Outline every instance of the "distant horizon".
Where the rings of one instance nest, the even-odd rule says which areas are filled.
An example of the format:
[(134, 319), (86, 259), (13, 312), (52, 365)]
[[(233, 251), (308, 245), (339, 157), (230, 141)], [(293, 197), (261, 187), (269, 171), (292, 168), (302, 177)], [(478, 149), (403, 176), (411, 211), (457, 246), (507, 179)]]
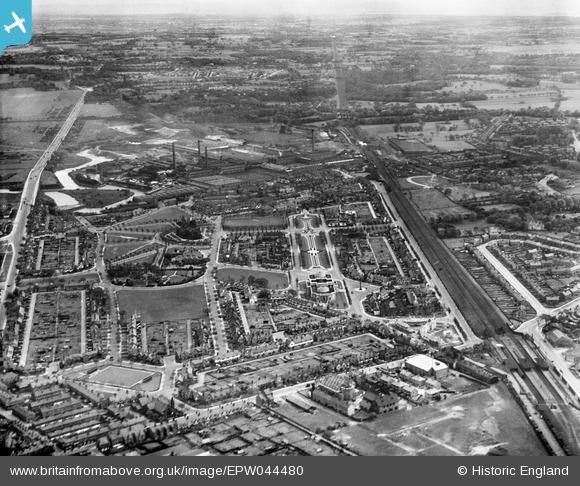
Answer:
[(146, 0), (126, 0), (121, 4), (108, 0), (33, 0), (33, 15), (122, 15), (168, 15), (175, 14), (218, 15), (250, 17), (274, 17), (287, 15), (298, 17), (320, 17), (361, 16), (368, 15), (466, 17), (580, 17), (580, 3), (576, 0), (489, 0), (483, 2), (476, 0), (359, 0), (355, 5), (349, 0), (278, 0), (166, 0), (162, 3)]
[[(144, 16), (151, 17), (155, 16), (164, 17), (179, 15), (217, 17), (235, 17), (258, 18), (294, 17), (307, 19), (312, 18), (327, 17), (332, 18), (339, 17), (340, 15), (292, 13), (286, 12), (275, 15), (261, 15), (238, 13), (207, 12), (195, 13), (181, 11), (158, 13), (151, 12), (137, 13), (112, 13), (104, 12), (76, 13), (65, 13), (71, 17), (90, 17), (94, 16), (111, 17), (137, 17)], [(560, 13), (550, 14), (529, 14), (525, 15), (509, 14), (465, 15), (442, 13), (397, 13), (363, 12), (360, 16), (367, 16), (374, 15), (398, 17), (426, 17), (481, 18), (533, 18), (537, 19), (542, 18), (561, 18), (580, 19), (580, 15), (569, 15)], [(64, 12), (50, 12), (43, 11), (34, 13), (36, 17), (65, 16)]]

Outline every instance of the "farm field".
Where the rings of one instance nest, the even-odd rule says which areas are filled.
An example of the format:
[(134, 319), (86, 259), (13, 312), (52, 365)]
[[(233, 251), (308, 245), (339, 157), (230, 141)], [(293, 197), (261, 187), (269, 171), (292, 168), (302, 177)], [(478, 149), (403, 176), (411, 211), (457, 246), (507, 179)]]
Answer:
[(61, 91), (50, 91), (46, 92), (36, 91), (31, 88), (15, 88), (0, 92), (0, 118), (8, 118), (33, 117), (44, 118), (55, 118), (62, 115), (65, 108), (73, 106), (78, 100), (81, 94), (81, 90)]
[(205, 311), (207, 307), (204, 286), (197, 285), (174, 288), (151, 288), (128, 290), (124, 289), (116, 291), (120, 310), (130, 316), (135, 312), (139, 313), (143, 322), (158, 322), (166, 320), (201, 319), (206, 316)]
[[(562, 42), (558, 42), (552, 43), (548, 42), (541, 44), (533, 45), (535, 55), (552, 54), (580, 53), (580, 43), (573, 40), (574, 38), (567, 39), (563, 38)], [(486, 44), (486, 49), (495, 52), (501, 52), (516, 55), (527, 55), (530, 51), (530, 45), (512, 45), (490, 44)]]
[(573, 90), (562, 90), (562, 94), (564, 98), (568, 98), (561, 102), (560, 106), (560, 110), (564, 111), (568, 110), (573, 111), (580, 111), (580, 86), (579, 89)]
[(555, 103), (552, 96), (548, 95), (542, 95), (524, 96), (515, 95), (507, 97), (502, 96), (494, 97), (490, 97), (487, 100), (475, 101), (470, 102), (479, 109), (499, 109), (514, 110), (525, 109), (529, 107), (533, 108), (544, 107), (554, 108)]
[(251, 275), (255, 278), (266, 278), (268, 281), (268, 288), (273, 289), (282, 289), (288, 287), (288, 278), (286, 274), (281, 272), (240, 268), (220, 268), (217, 272), (217, 279), (220, 281), (226, 281), (231, 279), (235, 282), (239, 282), (243, 278), (246, 282)]

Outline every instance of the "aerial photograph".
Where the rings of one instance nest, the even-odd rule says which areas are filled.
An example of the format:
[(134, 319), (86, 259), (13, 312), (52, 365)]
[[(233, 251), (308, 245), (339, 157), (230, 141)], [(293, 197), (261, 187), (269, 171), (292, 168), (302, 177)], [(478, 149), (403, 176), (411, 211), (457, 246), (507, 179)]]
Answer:
[(32, 19), (2, 8), (3, 38), (30, 28), (31, 42), (4, 48), (0, 58), (0, 456), (579, 456), (580, 444), (580, 4), (572, 0), (522, 1), (394, 0), (292, 0), (188, 1), (32, 0)]

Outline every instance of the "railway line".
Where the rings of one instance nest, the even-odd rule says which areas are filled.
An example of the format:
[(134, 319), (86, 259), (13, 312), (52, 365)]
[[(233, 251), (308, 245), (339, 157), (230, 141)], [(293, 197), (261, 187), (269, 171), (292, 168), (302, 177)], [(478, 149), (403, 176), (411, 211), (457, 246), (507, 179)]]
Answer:
[(483, 338), (492, 338), (503, 345), (504, 353), (516, 366), (515, 370), (533, 397), (546, 421), (550, 423), (553, 434), (567, 454), (580, 456), (580, 440), (579, 436), (580, 422), (569, 407), (565, 397), (556, 387), (544, 368), (540, 366), (541, 357), (529, 346), (525, 346), (522, 342), (523, 337), (513, 331), (502, 312), (445, 245), (434, 231), (405, 197), (396, 179), (391, 175), (378, 157), (371, 150), (364, 150), (367, 159), (374, 164), (388, 190), (392, 202), (444, 285), (475, 334)]
[(404, 195), (395, 178), (391, 176), (383, 164), (376, 155), (369, 150), (365, 150), (365, 155), (376, 167), (390, 193), (390, 197), (398, 212), (403, 219), (455, 302), (459, 309), (471, 326), (475, 334), (481, 337), (486, 338), (496, 333), (503, 333), (510, 329), (505, 317), (489, 297), (460, 263), (418, 212), (411, 205)]

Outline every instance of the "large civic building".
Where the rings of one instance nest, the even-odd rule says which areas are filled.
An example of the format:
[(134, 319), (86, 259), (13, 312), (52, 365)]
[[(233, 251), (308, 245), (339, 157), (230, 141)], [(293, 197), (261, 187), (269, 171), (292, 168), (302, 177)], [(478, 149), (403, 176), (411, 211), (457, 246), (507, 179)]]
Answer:
[(448, 366), (444, 363), (426, 355), (414, 355), (406, 360), (405, 365), (406, 368), (413, 373), (423, 376), (432, 376), (436, 379), (445, 378), (448, 373)]

